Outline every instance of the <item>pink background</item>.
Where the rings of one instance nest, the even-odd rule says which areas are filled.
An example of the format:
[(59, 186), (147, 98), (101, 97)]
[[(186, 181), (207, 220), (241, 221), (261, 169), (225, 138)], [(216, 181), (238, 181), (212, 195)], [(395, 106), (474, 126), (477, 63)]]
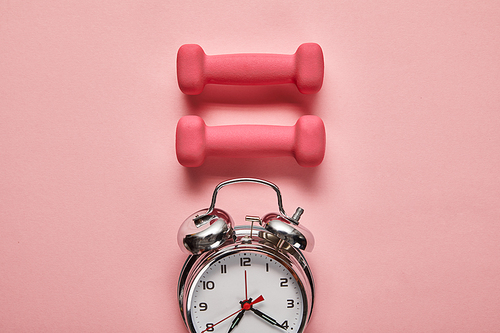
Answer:
[[(308, 332), (499, 332), (500, 324), (500, 4), (496, 1), (143, 1), (0, 1), (0, 332), (185, 332), (176, 303), (176, 282), (185, 257), (176, 246), (176, 232), (181, 222), (193, 212), (208, 205), (214, 185), (230, 177), (261, 177), (277, 183), (283, 191), (285, 209), (290, 213), (299, 205), (306, 209), (301, 222), (316, 235), (316, 249), (307, 256), (316, 276), (317, 302)], [(302, 168), (291, 158), (248, 160), (209, 159), (201, 168), (187, 169), (177, 164), (174, 147), (175, 122), (185, 114), (198, 114), (210, 125), (249, 123), (292, 125), (302, 114), (316, 114), (324, 120), (327, 130), (327, 150), (324, 162), (318, 168)], [(177, 87), (175, 67), (176, 50), (184, 43), (199, 43), (208, 54), (244, 52), (293, 53), (302, 42), (318, 42), (324, 49), (326, 69), (323, 89), (315, 96), (300, 95), (293, 85), (262, 87), (208, 86), (200, 96), (187, 97)], [(245, 214), (261, 215), (276, 210), (274, 191), (258, 185), (242, 184), (221, 190), (218, 203), (241, 224)]]

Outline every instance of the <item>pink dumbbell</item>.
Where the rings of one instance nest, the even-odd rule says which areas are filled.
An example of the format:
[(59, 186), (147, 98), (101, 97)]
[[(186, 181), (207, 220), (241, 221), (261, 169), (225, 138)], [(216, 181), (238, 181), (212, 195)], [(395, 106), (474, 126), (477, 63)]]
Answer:
[(299, 46), (295, 54), (290, 55), (284, 54), (258, 54), (252, 53), (215, 55), (207, 56), (198, 44), (185, 44), (179, 48), (177, 58), (177, 73), (179, 86), (182, 92), (189, 95), (196, 95), (201, 93), (207, 83), (215, 84), (250, 85), (290, 83), (295, 83), (300, 91), (305, 94), (317, 93), (321, 88), (323, 80), (324, 66), (322, 48), (317, 43), (306, 43)]
[(294, 156), (299, 165), (307, 167), (318, 166), (322, 161), (325, 153), (326, 137), (325, 128), (322, 119), (313, 115), (308, 115), (300, 117), (294, 126), (245, 125), (207, 126), (200, 116), (191, 115), (182, 117), (178, 122), (176, 134), (176, 148), (177, 158), (181, 165), (188, 167), (196, 167), (202, 165), (206, 156), (243, 157), (249, 158), (254, 157), (268, 157), (288, 155)]

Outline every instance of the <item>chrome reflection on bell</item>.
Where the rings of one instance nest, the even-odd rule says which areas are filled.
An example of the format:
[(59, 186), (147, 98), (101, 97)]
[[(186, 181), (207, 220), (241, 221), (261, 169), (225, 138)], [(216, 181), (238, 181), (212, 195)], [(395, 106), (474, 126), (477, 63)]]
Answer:
[(295, 221), (297, 224), (293, 223), (293, 224), (287, 219), (280, 215), (275, 213), (269, 213), (262, 220), (262, 226), (271, 233), (298, 249), (310, 252), (314, 249), (314, 238), (311, 232), (303, 226), (298, 225), (298, 217)]
[[(189, 254), (197, 255), (210, 250), (216, 249), (229, 239), (233, 238), (234, 232), (234, 223), (231, 217), (226, 213), (219, 209), (214, 209), (209, 215), (202, 214), (208, 210), (204, 209), (195, 213), (186, 219), (181, 226), (178, 233), (178, 242), (180, 249)], [(196, 218), (203, 215), (203, 224), (196, 223)]]

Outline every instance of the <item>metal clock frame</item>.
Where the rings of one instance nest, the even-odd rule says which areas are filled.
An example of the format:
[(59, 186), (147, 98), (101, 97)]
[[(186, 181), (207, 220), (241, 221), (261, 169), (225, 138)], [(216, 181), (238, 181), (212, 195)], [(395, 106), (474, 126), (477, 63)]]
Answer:
[(228, 240), (217, 249), (197, 255), (190, 255), (186, 261), (180, 275), (178, 287), (178, 298), (180, 310), (185, 324), (191, 332), (196, 332), (191, 315), (191, 305), (194, 287), (205, 271), (209, 268), (211, 264), (229, 255), (244, 251), (261, 253), (277, 261), (290, 271), (299, 284), (303, 300), (303, 310), (300, 327), (295, 333), (302, 333), (310, 318), (314, 302), (314, 282), (312, 274), (308, 264), (305, 258), (301, 252), (286, 242), (261, 227), (238, 226), (233, 230), (235, 231), (234, 238)]

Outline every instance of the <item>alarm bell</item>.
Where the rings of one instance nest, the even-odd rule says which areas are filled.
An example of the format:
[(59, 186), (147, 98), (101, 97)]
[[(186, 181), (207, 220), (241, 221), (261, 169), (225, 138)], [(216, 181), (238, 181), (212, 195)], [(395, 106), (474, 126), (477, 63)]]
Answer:
[(234, 234), (234, 223), (231, 217), (225, 212), (219, 209), (215, 209), (209, 214), (203, 214), (208, 210), (204, 209), (193, 214), (183, 222), (178, 232), (178, 242), (179, 246), (184, 253), (196, 255), (206, 251), (215, 249), (221, 245), (227, 240), (232, 238)]
[(303, 226), (299, 226), (299, 220), (304, 210), (298, 207), (295, 213), (292, 217), (288, 217), (283, 208), (281, 194), (279, 188), (275, 184), (261, 179), (251, 178), (238, 178), (225, 181), (217, 185), (213, 193), (210, 207), (199, 211), (193, 214), (183, 222), (178, 232), (178, 244), (182, 251), (189, 254), (197, 255), (207, 251), (216, 249), (228, 240), (234, 240), (234, 221), (225, 211), (215, 208), (216, 198), (219, 190), (226, 185), (245, 182), (257, 183), (269, 186), (275, 190), (277, 194), (279, 213), (271, 213), (264, 216), (259, 222), (263, 228), (297, 249), (304, 250), (310, 252), (314, 246), (314, 238), (311, 232)]

